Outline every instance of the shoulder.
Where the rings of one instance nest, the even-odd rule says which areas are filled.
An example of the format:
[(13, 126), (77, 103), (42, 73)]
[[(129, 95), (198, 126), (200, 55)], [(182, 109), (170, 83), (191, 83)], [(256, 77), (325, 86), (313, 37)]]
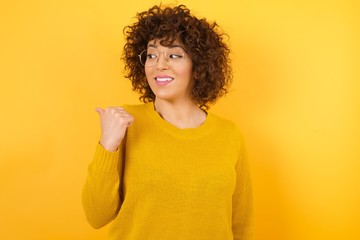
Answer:
[(242, 146), (244, 141), (242, 132), (238, 125), (233, 121), (227, 118), (212, 113), (208, 113), (210, 118), (211, 117), (214, 121), (215, 129), (216, 134), (224, 136), (226, 136), (228, 140), (229, 140), (235, 143), (239, 146)]
[(239, 132), (239, 129), (237, 125), (231, 120), (227, 118), (225, 118), (216, 114), (212, 113), (208, 113), (208, 117), (213, 119), (213, 120), (216, 124), (215, 123), (216, 128), (219, 128), (223, 130), (221, 131)]

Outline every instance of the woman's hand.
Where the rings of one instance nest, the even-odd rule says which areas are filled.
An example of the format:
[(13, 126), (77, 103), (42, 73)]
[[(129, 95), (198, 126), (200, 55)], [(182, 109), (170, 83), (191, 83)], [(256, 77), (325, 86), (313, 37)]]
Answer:
[(96, 111), (99, 113), (101, 125), (101, 135), (100, 144), (108, 151), (116, 151), (125, 135), (127, 128), (132, 124), (134, 120), (133, 116), (126, 112), (123, 108), (119, 107), (109, 107), (105, 109), (100, 108), (96, 108)]

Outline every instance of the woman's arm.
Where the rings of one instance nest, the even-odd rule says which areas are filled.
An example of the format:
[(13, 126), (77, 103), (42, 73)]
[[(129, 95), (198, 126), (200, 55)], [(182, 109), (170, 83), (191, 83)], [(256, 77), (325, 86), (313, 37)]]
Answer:
[(100, 141), (96, 149), (95, 155), (93, 160), (89, 166), (86, 180), (82, 194), (82, 201), (84, 210), (89, 223), (95, 228), (99, 228), (107, 224), (115, 218), (120, 208), (121, 204), (122, 192), (121, 188), (122, 184), (122, 176), (124, 165), (124, 157), (125, 153), (124, 144), (124, 138), (128, 127), (132, 124), (134, 120), (133, 116), (126, 112), (125, 108), (117, 107), (111, 107), (104, 109), (98, 108), (95, 110), (99, 113), (101, 126), (101, 136)]
[(123, 160), (119, 157), (121, 156), (119, 148), (116, 152), (110, 152), (106, 150), (98, 143), (93, 161), (89, 165), (85, 184), (82, 193), (82, 203), (85, 214), (90, 225), (97, 229), (103, 227), (115, 218), (121, 206), (121, 174), (123, 167)]

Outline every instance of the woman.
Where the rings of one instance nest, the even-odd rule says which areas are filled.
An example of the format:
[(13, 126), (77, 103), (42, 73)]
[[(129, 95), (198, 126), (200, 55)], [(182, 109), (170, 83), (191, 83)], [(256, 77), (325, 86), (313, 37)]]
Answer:
[(248, 167), (245, 159), (243, 143), (238, 130), (232, 122), (207, 112), (209, 106), (226, 93), (232, 76), (228, 57), (229, 49), (223, 41), (223, 34), (218, 32), (216, 23), (210, 24), (204, 19), (197, 19), (184, 5), (173, 7), (153, 7), (147, 11), (138, 14), (136, 23), (125, 28), (126, 42), (124, 49), (124, 57), (128, 78), (132, 81), (133, 89), (140, 93), (143, 104), (97, 109), (100, 117), (102, 134), (93, 160), (89, 166), (87, 179), (83, 191), (83, 206), (89, 223), (97, 229), (112, 222), (109, 234), (109, 239), (135, 240), (152, 239), (206, 240), (251, 239), (252, 231), (252, 210), (251, 187)]

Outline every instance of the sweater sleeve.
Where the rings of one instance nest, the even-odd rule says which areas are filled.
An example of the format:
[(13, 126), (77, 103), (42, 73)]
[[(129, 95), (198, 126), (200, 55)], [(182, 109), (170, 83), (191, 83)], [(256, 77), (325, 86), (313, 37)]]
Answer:
[(119, 188), (121, 185), (121, 174), (123, 166), (123, 161), (121, 160), (122, 152), (122, 146), (115, 152), (110, 152), (106, 150), (98, 143), (93, 160), (89, 165), (86, 179), (82, 193), (82, 203), (85, 214), (90, 225), (97, 229), (103, 227), (115, 218), (121, 206), (121, 192)]
[(238, 134), (237, 141), (239, 144), (238, 161), (236, 165), (236, 187), (233, 196), (233, 222), (232, 226), (234, 238), (234, 240), (249, 240), (253, 239), (253, 210), (252, 193), (252, 189), (249, 166), (247, 160), (243, 141), (240, 134)]

